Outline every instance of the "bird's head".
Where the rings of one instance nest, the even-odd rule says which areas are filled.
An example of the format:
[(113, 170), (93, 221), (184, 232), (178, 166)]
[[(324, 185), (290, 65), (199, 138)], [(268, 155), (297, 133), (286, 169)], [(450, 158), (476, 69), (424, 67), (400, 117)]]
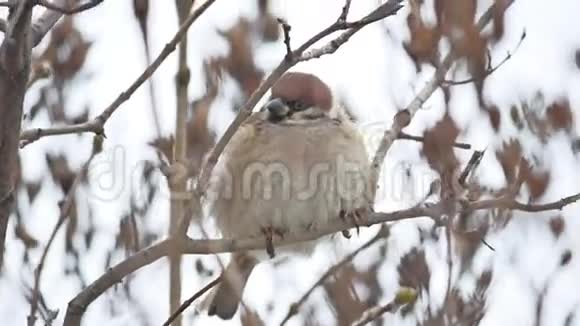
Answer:
[(266, 115), (267, 120), (274, 123), (281, 122), (296, 122), (314, 120), (326, 117), (335, 118), (333, 107), (333, 97), (330, 88), (320, 79), (312, 74), (296, 72), (290, 72), (285, 74), (273, 85), (270, 99), (264, 106), (262, 110)]

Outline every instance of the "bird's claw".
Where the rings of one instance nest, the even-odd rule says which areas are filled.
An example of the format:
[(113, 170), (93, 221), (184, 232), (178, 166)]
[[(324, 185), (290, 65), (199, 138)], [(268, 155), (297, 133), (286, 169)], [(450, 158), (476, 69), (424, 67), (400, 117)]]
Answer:
[[(343, 210), (340, 211), (340, 217), (344, 220), (348, 219), (355, 226), (357, 231), (357, 235), (361, 234), (360, 233), (360, 225), (366, 224), (365, 223), (365, 219), (367, 212), (368, 214), (368, 209), (364, 208), (360, 208), (347, 212)], [(343, 232), (343, 234), (347, 239), (350, 238), (350, 234), (347, 229)], [(345, 236), (345, 232), (346, 230), (347, 234)]]
[(273, 242), (273, 236), (276, 235), (280, 237), (282, 240), (284, 237), (284, 233), (280, 230), (270, 226), (271, 227), (263, 227), (261, 230), (264, 235), (265, 235), (266, 245), (266, 251), (271, 259), (275, 257), (275, 252)]

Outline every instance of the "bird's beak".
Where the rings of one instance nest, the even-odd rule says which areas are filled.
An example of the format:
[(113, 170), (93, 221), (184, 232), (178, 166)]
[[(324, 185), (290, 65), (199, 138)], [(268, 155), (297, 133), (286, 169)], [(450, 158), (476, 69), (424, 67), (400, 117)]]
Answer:
[(287, 117), (288, 114), (290, 110), (288, 106), (280, 99), (278, 98), (274, 98), (269, 101), (265, 106), (269, 113), (269, 119), (273, 121), (279, 121)]

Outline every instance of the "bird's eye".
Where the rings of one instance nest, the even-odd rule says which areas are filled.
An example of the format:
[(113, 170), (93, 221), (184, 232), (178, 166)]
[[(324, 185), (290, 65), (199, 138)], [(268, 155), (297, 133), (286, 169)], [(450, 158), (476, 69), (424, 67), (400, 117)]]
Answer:
[(289, 104), (289, 106), (293, 108), (294, 111), (302, 111), (306, 109), (306, 105), (302, 102), (297, 100), (293, 101), (292, 100)]

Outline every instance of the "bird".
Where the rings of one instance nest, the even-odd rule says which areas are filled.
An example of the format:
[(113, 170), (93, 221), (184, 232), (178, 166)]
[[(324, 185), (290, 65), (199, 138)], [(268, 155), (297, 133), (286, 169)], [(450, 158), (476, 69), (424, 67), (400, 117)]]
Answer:
[[(261, 250), (235, 252), (221, 275), (221, 282), (215, 290), (208, 309), (208, 315), (215, 315), (226, 320), (233, 318), (238, 308), (244, 289), (254, 267), (262, 261), (271, 258), (275, 255), (271, 240), (275, 236), (283, 237), (315, 229), (333, 219), (351, 217), (356, 220), (370, 210), (371, 193), (369, 185), (370, 163), (362, 136), (343, 108), (337, 102), (329, 86), (314, 74), (300, 72), (287, 72), (273, 84), (268, 102), (251, 115), (239, 128), (226, 146), (212, 176), (210, 183), (211, 201), (210, 212), (223, 236), (227, 238), (266, 238), (266, 254)], [(276, 248), (276, 254), (310, 254), (316, 246), (317, 240), (283, 246)]]

